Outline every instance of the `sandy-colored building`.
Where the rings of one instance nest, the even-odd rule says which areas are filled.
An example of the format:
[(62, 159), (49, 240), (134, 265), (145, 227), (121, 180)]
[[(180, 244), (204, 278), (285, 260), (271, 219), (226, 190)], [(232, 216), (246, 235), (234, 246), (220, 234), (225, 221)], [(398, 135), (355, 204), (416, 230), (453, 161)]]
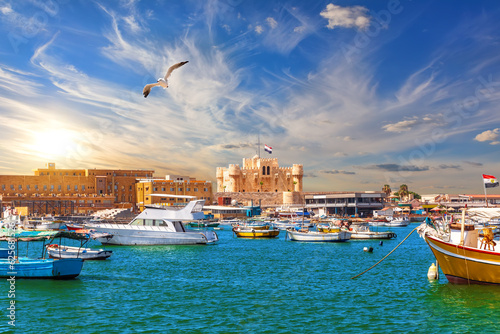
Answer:
[(136, 195), (138, 207), (142, 211), (144, 205), (163, 205), (167, 206), (174, 205), (184, 205), (191, 200), (189, 197), (195, 197), (198, 199), (205, 199), (207, 204), (212, 202), (213, 198), (212, 189), (212, 183), (209, 181), (200, 181), (186, 176), (174, 175), (167, 175), (165, 179), (153, 178), (137, 180), (136, 189)]
[(27, 207), (29, 214), (39, 215), (44, 214), (65, 214), (90, 213), (103, 209), (116, 207), (129, 208), (134, 208), (137, 201), (135, 185), (138, 178), (151, 178), (154, 172), (153, 170), (125, 170), (103, 169), (62, 169), (56, 168), (55, 163), (48, 163), (45, 168), (34, 169), (34, 175), (0, 175), (0, 193), (2, 197), (2, 206)]
[(277, 158), (261, 158), (257, 155), (250, 159), (243, 158), (242, 168), (237, 164), (230, 164), (229, 167), (217, 167), (216, 173), (217, 183), (217, 192), (273, 192), (277, 193), (286, 192), (301, 192), (303, 187), (303, 165), (294, 163), (292, 167), (280, 167)]

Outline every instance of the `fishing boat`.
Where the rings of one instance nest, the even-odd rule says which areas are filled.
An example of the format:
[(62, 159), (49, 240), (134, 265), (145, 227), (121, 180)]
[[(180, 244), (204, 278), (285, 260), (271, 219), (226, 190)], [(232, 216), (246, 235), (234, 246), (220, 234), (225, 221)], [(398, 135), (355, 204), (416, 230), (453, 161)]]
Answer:
[(397, 237), (396, 233), (389, 231), (371, 231), (369, 224), (354, 224), (349, 227), (351, 234), (351, 239), (359, 239), (363, 240), (376, 239), (391, 239)]
[(271, 228), (271, 224), (267, 222), (251, 220), (249, 220), (238, 224), (232, 225), (234, 229), (235, 228), (247, 229), (260, 230), (268, 230)]
[(72, 231), (84, 229), (84, 224), (70, 223), (66, 223), (66, 229), (70, 231)]
[(490, 228), (486, 228), (481, 231), (476, 229), (473, 222), (466, 223), (466, 211), (470, 219), (477, 217), (488, 217), (496, 220), (500, 215), (500, 208), (475, 208), (470, 210), (463, 209), (460, 223), (451, 223), (434, 221), (428, 217), (417, 229), (420, 236), (424, 238), (434, 255), (440, 268), (450, 283), (459, 284), (500, 284), (500, 248), (495, 240)]
[(24, 241), (46, 240), (48, 238), (52, 238), (59, 233), (56, 231), (28, 231), (7, 230), (0, 232), (0, 240), (4, 240), (8, 241), (8, 248), (2, 248), (0, 251), (0, 277), (5, 278), (9, 278), (52, 279), (69, 279), (77, 277), (80, 274), (83, 267), (83, 259), (79, 258), (65, 259), (48, 259), (43, 256), (40, 258), (32, 258), (25, 256), (18, 256), (18, 243)]
[[(183, 222), (199, 220), (204, 219), (203, 207), (205, 200), (191, 200), (187, 205), (181, 208), (170, 206), (148, 206), (128, 224), (114, 224), (106, 223), (93, 225), (92, 228), (98, 232), (104, 232), (112, 235), (112, 239), (101, 238), (97, 238), (102, 244), (123, 245), (196, 245), (201, 244), (205, 245), (217, 242), (218, 238), (217, 234), (211, 230), (193, 230), (185, 229)], [(191, 196), (182, 196), (182, 198), (194, 198)]]
[(291, 241), (314, 242), (342, 242), (349, 241), (351, 237), (351, 232), (342, 230), (338, 232), (333, 232), (329, 233), (314, 231), (310, 231), (306, 229), (297, 230), (293, 229), (287, 229), (287, 236)]
[(112, 255), (112, 251), (103, 249), (94, 249), (90, 248), (69, 246), (63, 245), (54, 244), (50, 244), (45, 246), (48, 254), (51, 259), (57, 259), (80, 258), (84, 260), (104, 260), (108, 258)]
[(243, 224), (243, 220), (234, 218), (232, 219), (225, 219), (219, 220), (219, 223), (222, 225), (234, 225)]
[(200, 221), (192, 221), (194, 222), (189, 222), (186, 224), (190, 227), (195, 228), (202, 228), (213, 227), (217, 227), (221, 224), (218, 222)]
[(278, 236), (280, 232), (281, 231), (277, 228), (272, 227), (274, 228), (260, 229), (256, 229), (249, 227), (242, 226), (238, 227), (234, 227), (233, 229), (233, 233), (239, 238), (274, 238)]
[(81, 258), (61, 259), (33, 259), (25, 257), (19, 257), (12, 261), (7, 258), (0, 258), (0, 278), (9, 278), (13, 277), (18, 278), (26, 278), (41, 279), (45, 278), (50, 279), (69, 279), (77, 277), (81, 272), (83, 265), (83, 261)]
[(384, 222), (383, 226), (390, 227), (403, 227), (408, 226), (410, 222), (409, 218), (405, 217), (396, 217), (389, 221), (385, 222)]
[(316, 226), (318, 232), (329, 233), (336, 233), (340, 232), (341, 228), (342, 227), (331, 224), (318, 224), (317, 227)]

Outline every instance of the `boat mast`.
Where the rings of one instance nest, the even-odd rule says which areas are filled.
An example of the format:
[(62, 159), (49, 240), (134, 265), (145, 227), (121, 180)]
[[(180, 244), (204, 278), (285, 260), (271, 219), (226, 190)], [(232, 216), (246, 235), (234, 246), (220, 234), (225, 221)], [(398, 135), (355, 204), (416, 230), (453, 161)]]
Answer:
[(465, 221), (465, 217), (466, 207), (462, 209), (462, 213), (461, 230), (460, 245), (463, 246), (464, 244), (464, 239)]
[(483, 184), (485, 196), (485, 201), (486, 207), (488, 207), (487, 194), (486, 187), (486, 183), (484, 181), (484, 177), (483, 180)]

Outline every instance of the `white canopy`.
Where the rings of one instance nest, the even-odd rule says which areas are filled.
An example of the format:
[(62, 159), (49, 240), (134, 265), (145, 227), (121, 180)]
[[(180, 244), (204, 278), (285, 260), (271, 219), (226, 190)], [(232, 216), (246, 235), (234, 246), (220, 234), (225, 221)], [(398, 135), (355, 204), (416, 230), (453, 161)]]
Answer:
[(469, 217), (474, 218), (479, 218), (491, 220), (492, 219), (500, 218), (500, 208), (472, 208), (467, 210)]

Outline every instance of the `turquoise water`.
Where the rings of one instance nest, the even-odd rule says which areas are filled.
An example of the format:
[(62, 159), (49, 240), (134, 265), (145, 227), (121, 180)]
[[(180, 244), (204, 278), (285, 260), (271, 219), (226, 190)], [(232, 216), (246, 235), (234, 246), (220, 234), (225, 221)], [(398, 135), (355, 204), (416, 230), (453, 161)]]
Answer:
[[(264, 240), (235, 239), (229, 229), (218, 232), (220, 243), (208, 246), (187, 246), (109, 247), (115, 254), (107, 261), (86, 261), (79, 278), (67, 281), (39, 280), (16, 280), (16, 322), (15, 333), (155, 333), (159, 332), (194, 333), (383, 333), (392, 331), (410, 333), (498, 333), (500, 316), (500, 288), (488, 286), (458, 286), (449, 284), (443, 274), (437, 282), (427, 280), (427, 270), (434, 259), (427, 245), (415, 232), (393, 253), (378, 266), (354, 280), (350, 278), (370, 267), (394, 248), (416, 225), (412, 224), (404, 228), (392, 228), (398, 235), (398, 239), (385, 241), (381, 247), (378, 241), (352, 241), (345, 243), (299, 243), (286, 240), (283, 231), (278, 239)], [(0, 324), (0, 332), (12, 331), (7, 315), (9, 283), (5, 281), (0, 286), (0, 304), (4, 316)], [(373, 253), (363, 252), (364, 246), (373, 246)], [(31, 248), (40, 248), (42, 244), (31, 243)]]

